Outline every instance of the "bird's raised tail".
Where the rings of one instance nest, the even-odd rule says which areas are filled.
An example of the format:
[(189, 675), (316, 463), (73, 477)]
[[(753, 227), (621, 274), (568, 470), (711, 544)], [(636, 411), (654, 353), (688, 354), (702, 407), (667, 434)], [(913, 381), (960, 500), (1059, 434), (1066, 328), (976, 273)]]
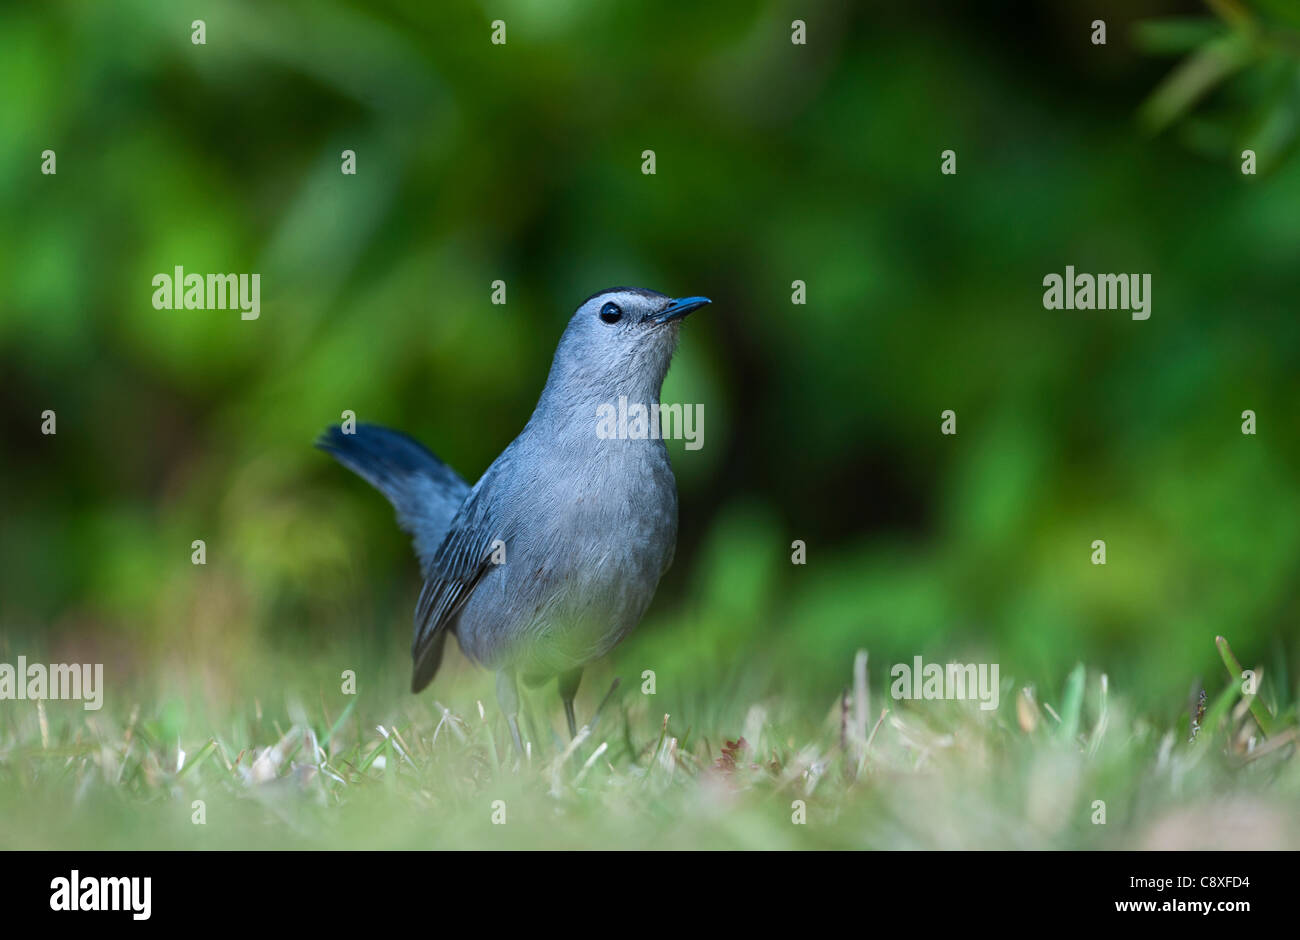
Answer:
[(411, 535), (424, 577), (430, 576), (433, 557), (444, 538), (455, 513), (470, 491), (469, 485), (435, 455), (409, 436), (377, 425), (359, 424), (351, 434), (337, 426), (329, 427), (316, 442), (316, 446), (329, 453), (380, 491), (395, 508), (399, 526)]

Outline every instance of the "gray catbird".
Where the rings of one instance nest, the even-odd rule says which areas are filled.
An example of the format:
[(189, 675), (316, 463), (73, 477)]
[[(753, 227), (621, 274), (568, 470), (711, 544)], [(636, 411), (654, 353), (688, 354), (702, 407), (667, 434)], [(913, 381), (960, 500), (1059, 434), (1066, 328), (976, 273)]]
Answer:
[(399, 525), (412, 536), (425, 578), (414, 620), (412, 692), (420, 692), (436, 675), (448, 633), (454, 633), (467, 657), (497, 671), (497, 695), (519, 750), (517, 676), (531, 686), (557, 675), (570, 735), (577, 733), (573, 705), (584, 665), (608, 652), (639, 622), (674, 554), (677, 523), (677, 491), (666, 448), (659, 436), (600, 433), (597, 414), (621, 402), (657, 406), (683, 317), (711, 301), (701, 296), (676, 299), (638, 288), (612, 288), (588, 297), (573, 315), (558, 345), (545, 387), (529, 421), (472, 489), (451, 469), (411, 437), (374, 425), (358, 424), (352, 434), (331, 426), (316, 444), (381, 491), (395, 507)]

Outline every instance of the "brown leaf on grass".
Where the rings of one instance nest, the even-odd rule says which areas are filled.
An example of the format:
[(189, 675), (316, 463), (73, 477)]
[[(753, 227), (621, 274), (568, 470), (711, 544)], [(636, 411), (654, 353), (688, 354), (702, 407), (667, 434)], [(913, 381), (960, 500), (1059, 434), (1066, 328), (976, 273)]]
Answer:
[(746, 739), (742, 735), (737, 741), (725, 741), (722, 750), (722, 755), (714, 762), (714, 769), (726, 773), (730, 773), (736, 769), (738, 760), (748, 746)]
[(1016, 703), (1017, 720), (1020, 728), (1024, 733), (1029, 734), (1035, 730), (1039, 721), (1040, 713), (1031, 688), (1023, 687), (1017, 696)]

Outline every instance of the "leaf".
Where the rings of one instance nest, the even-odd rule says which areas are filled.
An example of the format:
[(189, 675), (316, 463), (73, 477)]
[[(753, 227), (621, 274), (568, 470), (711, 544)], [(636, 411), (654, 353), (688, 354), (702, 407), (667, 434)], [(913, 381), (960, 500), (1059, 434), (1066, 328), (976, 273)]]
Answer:
[(1201, 46), (1225, 35), (1225, 27), (1220, 21), (1203, 17), (1180, 17), (1141, 22), (1134, 27), (1132, 33), (1133, 43), (1144, 52), (1154, 55), (1181, 55), (1189, 53)]
[(1267, 16), (1294, 27), (1300, 28), (1300, 5), (1295, 4), (1295, 0), (1254, 0), (1255, 5)]
[(716, 760), (714, 765), (715, 769), (727, 773), (734, 771), (737, 767), (739, 761), (748, 745), (746, 740), (743, 736), (735, 741), (726, 741), (722, 749), (722, 755)]
[[(1218, 635), (1215, 642), (1224, 663), (1230, 675), (1239, 685), (1243, 680), (1243, 670), (1225, 638)], [(1249, 709), (1263, 733), (1266, 737), (1274, 733), (1274, 721), (1256, 695), (1249, 696)]]
[(331, 742), (335, 736), (352, 713), (356, 703), (356, 699), (352, 698), (347, 705), (342, 713), (325, 736), (323, 741), (324, 747), (328, 750)]
[(1086, 675), (1085, 667), (1079, 663), (1071, 672), (1067, 680), (1061, 711), (1061, 722), (1057, 733), (1061, 740), (1072, 741), (1078, 732)]
[(1256, 55), (1256, 48), (1252, 37), (1239, 33), (1233, 33), (1207, 43), (1173, 69), (1144, 102), (1139, 112), (1139, 120), (1150, 133), (1157, 133), (1188, 113), (1197, 102), (1219, 84), (1253, 61)]
[(1034, 699), (1032, 690), (1028, 687), (1023, 687), (1017, 695), (1016, 704), (1017, 721), (1022, 731), (1027, 734), (1031, 734), (1036, 728), (1039, 722), (1041, 714)]
[(215, 739), (209, 739), (202, 749), (194, 756), (192, 760), (185, 764), (177, 774), (177, 778), (183, 778), (195, 768), (205, 761), (214, 751), (216, 747), (216, 743)]

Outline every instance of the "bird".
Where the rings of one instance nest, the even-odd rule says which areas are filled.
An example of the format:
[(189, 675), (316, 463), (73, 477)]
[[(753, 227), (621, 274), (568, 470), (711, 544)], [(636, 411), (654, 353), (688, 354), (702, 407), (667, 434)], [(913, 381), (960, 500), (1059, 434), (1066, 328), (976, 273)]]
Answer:
[(448, 636), (453, 634), (466, 658), (496, 673), (496, 692), (517, 752), (524, 753), (518, 725), (518, 682), (534, 688), (555, 677), (571, 738), (577, 735), (574, 701), (585, 667), (609, 652), (638, 625), (674, 557), (678, 520), (677, 487), (663, 436), (600, 433), (597, 418), (621, 401), (657, 406), (685, 317), (712, 301), (699, 295), (676, 298), (642, 288), (616, 287), (594, 293), (578, 306), (559, 340), (545, 384), (529, 420), (473, 486), (410, 435), (373, 424), (359, 423), (347, 433), (339, 424), (327, 428), (315, 444), (380, 491), (394, 507), (399, 527), (411, 536), (424, 580), (414, 615), (412, 693), (420, 693), (437, 675)]

